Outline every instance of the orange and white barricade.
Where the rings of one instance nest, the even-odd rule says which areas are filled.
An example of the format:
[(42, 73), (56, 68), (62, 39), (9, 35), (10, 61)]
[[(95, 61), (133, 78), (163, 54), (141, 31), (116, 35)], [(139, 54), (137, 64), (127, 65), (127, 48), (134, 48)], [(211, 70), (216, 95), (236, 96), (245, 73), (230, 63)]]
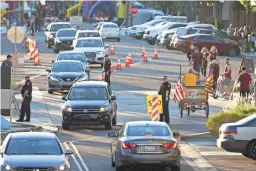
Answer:
[(148, 112), (151, 116), (152, 121), (159, 121), (160, 117), (160, 114), (163, 114), (162, 100), (162, 96), (160, 95), (148, 95), (147, 98), (147, 108)]
[(40, 65), (39, 55), (39, 51), (37, 46), (36, 45), (36, 41), (35, 41), (31, 39), (30, 40), (29, 52), (28, 54), (31, 60), (33, 59), (34, 61), (34, 65)]

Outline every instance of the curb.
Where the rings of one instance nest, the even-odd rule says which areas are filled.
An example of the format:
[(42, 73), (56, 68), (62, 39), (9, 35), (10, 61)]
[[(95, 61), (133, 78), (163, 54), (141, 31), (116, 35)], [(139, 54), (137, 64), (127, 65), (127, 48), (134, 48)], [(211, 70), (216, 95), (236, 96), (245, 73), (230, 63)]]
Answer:
[(217, 139), (218, 137), (218, 135), (211, 134), (210, 132), (203, 132), (205, 133), (200, 133), (194, 134), (187, 136), (182, 136), (181, 134), (181, 141), (186, 141), (198, 139), (213, 139), (211, 138)]

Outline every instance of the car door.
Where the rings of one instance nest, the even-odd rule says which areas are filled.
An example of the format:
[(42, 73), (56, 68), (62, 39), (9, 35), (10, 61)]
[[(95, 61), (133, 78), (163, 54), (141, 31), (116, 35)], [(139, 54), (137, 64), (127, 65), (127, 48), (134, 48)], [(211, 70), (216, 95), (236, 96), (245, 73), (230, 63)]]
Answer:
[(212, 36), (212, 38), (213, 46), (217, 46), (216, 47), (219, 53), (223, 53), (222, 54), (228, 51), (229, 49), (228, 50), (225, 44), (225, 41), (218, 37), (214, 36)]
[(205, 47), (209, 50), (210, 50), (212, 43), (211, 44), (212, 40), (210, 34), (209, 36), (207, 35), (200, 35), (198, 36), (193, 40), (195, 40), (194, 45), (199, 46), (199, 48)]
[(120, 146), (120, 140), (124, 137), (125, 127), (126, 129), (126, 124), (124, 124), (120, 130), (117, 135), (117, 137), (115, 137), (112, 143), (112, 152), (114, 159), (114, 161), (116, 161), (116, 157), (118, 158), (117, 154), (119, 154), (121, 149)]
[(238, 134), (236, 136), (237, 139), (242, 140), (251, 140), (256, 138), (256, 118), (254, 119), (249, 122), (248, 122), (241, 126), (237, 127)]
[[(110, 100), (111, 108), (113, 109), (113, 113), (116, 113), (116, 101), (114, 100)], [(113, 93), (110, 86), (108, 84), (107, 86), (108, 91), (109, 95), (109, 97), (110, 99), (112, 95), (113, 97)]]

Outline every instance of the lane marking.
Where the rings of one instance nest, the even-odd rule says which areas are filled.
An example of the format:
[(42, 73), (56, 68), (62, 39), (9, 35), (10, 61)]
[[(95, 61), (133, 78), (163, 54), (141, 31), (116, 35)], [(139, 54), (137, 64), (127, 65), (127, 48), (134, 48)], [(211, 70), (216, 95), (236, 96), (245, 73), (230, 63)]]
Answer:
[(80, 161), (85, 169), (85, 171), (89, 171), (89, 170), (81, 156), (74, 144), (71, 142), (69, 142), (71, 146), (71, 148), (72, 146), (77, 155), (80, 160)]
[[(83, 168), (82, 170), (81, 166), (78, 161), (74, 155), (73, 153), (72, 155), (71, 155), (73, 159), (78, 167), (79, 171), (83, 171)], [(65, 141), (64, 143), (63, 143), (66, 148), (66, 149), (70, 149)], [(71, 170), (72, 170), (72, 169), (71, 168)]]

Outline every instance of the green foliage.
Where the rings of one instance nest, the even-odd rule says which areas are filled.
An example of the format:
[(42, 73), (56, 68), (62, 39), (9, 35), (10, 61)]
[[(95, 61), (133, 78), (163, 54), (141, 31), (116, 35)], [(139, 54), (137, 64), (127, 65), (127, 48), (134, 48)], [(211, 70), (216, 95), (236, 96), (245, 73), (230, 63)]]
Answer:
[(206, 124), (207, 127), (209, 132), (214, 133), (218, 133), (220, 126), (225, 123), (230, 123), (235, 122), (241, 119), (256, 113), (256, 107), (246, 104), (240, 104), (235, 107), (236, 108), (231, 109), (226, 112), (221, 112), (209, 118)]
[(21, 90), (22, 86), (21, 84), (14, 84), (13, 82), (12, 86), (12, 90)]
[(236, 11), (243, 10), (244, 10), (244, 6), (238, 1), (234, 1), (232, 4), (232, 9)]

